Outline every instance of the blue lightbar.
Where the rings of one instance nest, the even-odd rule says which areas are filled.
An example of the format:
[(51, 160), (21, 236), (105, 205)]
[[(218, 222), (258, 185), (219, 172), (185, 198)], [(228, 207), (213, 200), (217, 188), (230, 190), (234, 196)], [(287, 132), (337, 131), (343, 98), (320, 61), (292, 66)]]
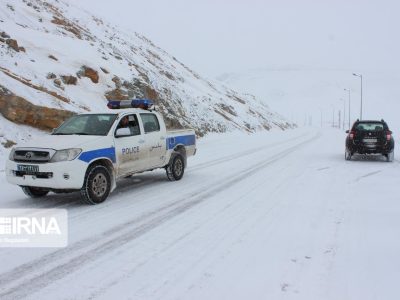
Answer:
[(151, 109), (154, 107), (154, 103), (150, 100), (146, 99), (134, 99), (132, 100), (110, 101), (107, 103), (108, 108), (113, 109), (134, 108), (139, 108), (147, 110)]

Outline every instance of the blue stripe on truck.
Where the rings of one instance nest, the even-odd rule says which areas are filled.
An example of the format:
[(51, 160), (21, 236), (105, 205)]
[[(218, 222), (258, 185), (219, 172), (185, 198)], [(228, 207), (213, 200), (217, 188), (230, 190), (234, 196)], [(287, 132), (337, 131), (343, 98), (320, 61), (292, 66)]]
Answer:
[(167, 150), (176, 148), (174, 147), (179, 144), (187, 146), (195, 145), (195, 135), (187, 135), (185, 136), (181, 136), (171, 137), (167, 138), (167, 142), (166, 144)]
[(114, 164), (116, 161), (115, 147), (111, 147), (110, 148), (106, 148), (93, 150), (84, 152), (80, 154), (79, 159), (83, 161), (88, 163), (93, 160), (97, 158), (109, 158)]

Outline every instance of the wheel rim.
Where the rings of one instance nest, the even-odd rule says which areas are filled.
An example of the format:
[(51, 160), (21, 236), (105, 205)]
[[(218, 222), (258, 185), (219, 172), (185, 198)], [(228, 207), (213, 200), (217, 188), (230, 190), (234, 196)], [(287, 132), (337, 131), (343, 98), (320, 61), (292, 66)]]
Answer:
[(107, 178), (104, 176), (105, 175), (100, 173), (95, 176), (92, 183), (92, 190), (94, 194), (98, 197), (102, 197), (106, 192), (108, 184)]
[(180, 176), (182, 173), (183, 168), (183, 164), (181, 159), (176, 159), (175, 162), (174, 167), (174, 171), (177, 176)]

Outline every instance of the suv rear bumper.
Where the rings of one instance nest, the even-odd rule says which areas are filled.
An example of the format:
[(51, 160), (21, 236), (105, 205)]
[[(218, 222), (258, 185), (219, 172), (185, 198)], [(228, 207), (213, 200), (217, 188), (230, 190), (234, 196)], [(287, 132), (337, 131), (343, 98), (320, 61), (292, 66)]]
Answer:
[(387, 143), (383, 145), (377, 145), (373, 146), (367, 145), (363, 143), (356, 144), (353, 142), (348, 142), (347, 145), (347, 150), (352, 153), (365, 154), (383, 154), (385, 155), (391, 153), (394, 149), (394, 144), (390, 143)]

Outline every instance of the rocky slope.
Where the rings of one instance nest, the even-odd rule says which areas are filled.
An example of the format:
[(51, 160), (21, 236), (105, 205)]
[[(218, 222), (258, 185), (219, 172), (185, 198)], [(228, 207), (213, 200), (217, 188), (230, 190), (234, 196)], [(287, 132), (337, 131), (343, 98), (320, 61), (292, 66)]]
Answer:
[(203, 78), (198, 74), (139, 34), (134, 32), (125, 32), (84, 11), (65, 2), (54, 0), (49, 1), (33, 0), (0, 0), (0, 143), (7, 147), (20, 140), (39, 133), (36, 129), (49, 130), (74, 113), (97, 110), (104, 110), (108, 99), (118, 100), (143, 97), (153, 99), (166, 119), (168, 127), (193, 127), (200, 136), (208, 132), (221, 132), (237, 129), (251, 132), (262, 129), (280, 128), (285, 129), (292, 126), (280, 116), (270, 111), (268, 107), (250, 95), (241, 94), (222, 85)]

